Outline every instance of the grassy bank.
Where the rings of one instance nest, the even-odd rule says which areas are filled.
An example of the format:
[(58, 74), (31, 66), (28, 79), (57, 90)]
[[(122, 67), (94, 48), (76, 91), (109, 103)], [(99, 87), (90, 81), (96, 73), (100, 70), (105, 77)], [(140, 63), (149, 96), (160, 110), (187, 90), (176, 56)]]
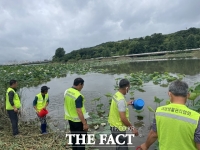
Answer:
[(16, 137), (13, 137), (12, 134), (11, 124), (9, 118), (5, 114), (4, 112), (0, 112), (0, 145), (1, 149), (6, 150), (43, 150), (50, 149), (55, 150), (59, 149), (60, 150), (64, 150), (66, 146), (65, 133), (63, 132), (54, 132), (49, 130), (51, 129), (47, 129), (50, 131), (49, 134), (45, 135), (40, 134), (38, 122), (40, 122), (36, 120), (34, 121), (25, 122), (19, 121), (19, 128), (20, 136)]

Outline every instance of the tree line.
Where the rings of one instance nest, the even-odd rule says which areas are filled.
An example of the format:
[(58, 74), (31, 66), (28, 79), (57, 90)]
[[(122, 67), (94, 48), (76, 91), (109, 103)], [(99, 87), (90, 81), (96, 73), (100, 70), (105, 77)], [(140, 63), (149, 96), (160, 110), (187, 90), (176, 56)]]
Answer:
[(121, 40), (122, 41), (112, 42), (108, 42), (97, 45), (93, 47), (86, 48), (82, 48), (78, 50), (74, 50), (69, 53), (65, 53), (65, 52), (64, 48), (60, 48), (56, 49), (55, 54), (53, 57), (53, 61), (60, 62), (60, 61), (65, 62), (78, 60), (83, 59), (87, 59), (101, 57), (119, 56), (120, 55), (135, 54), (151, 52), (167, 51), (182, 50), (186, 49), (199, 48), (200, 46), (200, 29), (198, 28), (190, 28), (186, 30), (182, 30), (174, 33), (164, 35), (161, 33), (155, 33), (149, 36), (137, 38)]

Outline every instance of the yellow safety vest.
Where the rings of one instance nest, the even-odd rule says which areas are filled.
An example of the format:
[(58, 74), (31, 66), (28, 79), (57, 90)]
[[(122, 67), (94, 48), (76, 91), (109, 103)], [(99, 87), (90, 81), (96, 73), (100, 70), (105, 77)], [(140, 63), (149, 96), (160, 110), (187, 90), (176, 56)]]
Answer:
[(70, 120), (74, 122), (81, 122), (81, 121), (78, 116), (76, 109), (76, 105), (75, 102), (77, 98), (81, 95), (83, 99), (83, 105), (81, 109), (82, 109), (83, 116), (84, 115), (86, 114), (86, 110), (84, 104), (85, 100), (83, 95), (77, 90), (73, 88), (70, 88), (65, 91), (64, 100), (65, 100), (64, 103), (65, 116), (65, 120)]
[(121, 120), (119, 113), (118, 107), (117, 104), (119, 101), (124, 101), (126, 108), (126, 117), (129, 121), (129, 110), (127, 106), (127, 103), (123, 94), (118, 91), (117, 94), (116, 92), (114, 96), (113, 96), (110, 108), (109, 116), (108, 121), (111, 127), (115, 127), (119, 129), (121, 131), (125, 131), (127, 128), (123, 123)]
[(18, 95), (15, 91), (15, 90), (9, 87), (7, 90), (6, 95), (6, 110), (13, 110), (14, 109), (11, 105), (9, 99), (8, 93), (11, 91), (15, 92), (14, 93), (14, 95), (13, 99), (14, 105), (16, 108), (20, 108), (21, 106), (20, 99)]
[(171, 104), (166, 105), (161, 107), (158, 107), (156, 111), (156, 122), (157, 130), (159, 145), (159, 149), (162, 150), (197, 150), (194, 140), (194, 134), (197, 127), (200, 114), (192, 110), (191, 110), (184, 105), (171, 103)]
[(48, 92), (46, 95), (45, 93), (45, 97), (43, 100), (43, 97), (41, 93), (40, 93), (36, 95), (38, 98), (36, 106), (36, 109), (39, 111), (43, 109), (46, 105), (47, 103), (47, 101), (49, 98)]

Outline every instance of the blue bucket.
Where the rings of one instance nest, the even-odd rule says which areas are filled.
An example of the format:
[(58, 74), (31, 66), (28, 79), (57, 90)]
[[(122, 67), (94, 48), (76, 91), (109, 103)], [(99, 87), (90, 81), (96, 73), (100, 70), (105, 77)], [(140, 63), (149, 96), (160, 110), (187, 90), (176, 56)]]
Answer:
[(134, 109), (139, 110), (140, 110), (144, 107), (145, 103), (143, 99), (137, 99), (135, 100), (134, 100), (132, 104)]

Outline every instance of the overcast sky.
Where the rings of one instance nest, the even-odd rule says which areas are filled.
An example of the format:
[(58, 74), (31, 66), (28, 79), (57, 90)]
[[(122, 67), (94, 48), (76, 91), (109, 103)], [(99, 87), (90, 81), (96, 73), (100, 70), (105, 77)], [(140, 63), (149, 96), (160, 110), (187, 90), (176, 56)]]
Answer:
[(161, 33), (165, 34), (175, 32), (179, 30), (183, 30), (187, 28), (194, 27), (200, 28), (200, 0), (0, 0), (0, 51), (1, 55), (0, 60), (0, 64), (13, 61), (31, 61), (49, 59), (55, 54), (55, 50), (59, 47), (63, 47), (67, 53), (73, 50), (81, 48), (94, 46), (101, 43), (111, 41), (116, 41), (129, 38), (141, 37), (155, 33)]

